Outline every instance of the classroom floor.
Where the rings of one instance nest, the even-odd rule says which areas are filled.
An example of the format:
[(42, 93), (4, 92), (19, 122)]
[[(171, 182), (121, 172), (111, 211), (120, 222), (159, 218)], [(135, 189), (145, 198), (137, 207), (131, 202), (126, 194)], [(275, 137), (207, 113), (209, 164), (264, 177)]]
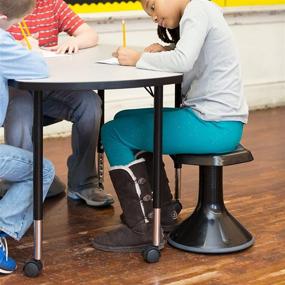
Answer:
[[(230, 211), (256, 238), (255, 244), (252, 248), (235, 254), (213, 255), (194, 254), (181, 251), (168, 246), (162, 251), (162, 256), (159, 263), (153, 264), (148, 264), (144, 262), (140, 254), (134, 253), (125, 254), (115, 253), (107, 253), (95, 250), (91, 245), (90, 240), (96, 235), (120, 223), (120, 208), (116, 197), (115, 206), (107, 209), (95, 209), (87, 206), (83, 203), (70, 201), (64, 195), (46, 201), (45, 207), (43, 257), (44, 263), (44, 270), (40, 277), (33, 279), (26, 278), (22, 272), (23, 263), (32, 256), (33, 248), (33, 239), (31, 229), (19, 244), (9, 240), (9, 254), (17, 260), (18, 266), (16, 273), (8, 276), (0, 276), (0, 285), (39, 285), (74, 284), (119, 285), (123, 284), (164, 285), (184, 285), (188, 284), (211, 285), (278, 285), (285, 284), (285, 134), (284, 130), (285, 114), (285, 107), (274, 109), (252, 112), (250, 116), (250, 121), (245, 129), (243, 143), (253, 153), (255, 160), (248, 164), (226, 167), (224, 173), (224, 189), (226, 206)], [(197, 198), (198, 168), (193, 166), (184, 166), (183, 170), (182, 193), (182, 202), (184, 207), (180, 217), (185, 219), (193, 210)], [(45, 155), (54, 162), (59, 176), (66, 182), (67, 171), (65, 164), (70, 151), (70, 138), (45, 140)], [(108, 174), (106, 162), (105, 167), (105, 188), (115, 196)], [(174, 175), (170, 159), (165, 157), (167, 169), (172, 186)]]

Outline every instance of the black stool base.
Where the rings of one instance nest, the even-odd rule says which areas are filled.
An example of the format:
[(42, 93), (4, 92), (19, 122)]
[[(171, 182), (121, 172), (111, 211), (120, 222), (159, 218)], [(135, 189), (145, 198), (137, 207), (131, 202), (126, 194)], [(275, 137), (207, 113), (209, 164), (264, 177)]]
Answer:
[(224, 154), (209, 154), (207, 155), (181, 154), (173, 156), (176, 168), (181, 168), (182, 164), (195, 165), (199, 165), (199, 194), (197, 206), (192, 215), (187, 219), (170, 234), (169, 239), (169, 243), (175, 247), (187, 251), (199, 253), (229, 253), (243, 250), (253, 245), (254, 239), (250, 233), (228, 212), (224, 204), (223, 191), (223, 167), (225, 166), (248, 162), (253, 160), (252, 154), (240, 145), (235, 151)]
[(252, 238), (249, 242), (244, 244), (240, 246), (232, 247), (221, 249), (209, 249), (193, 247), (189, 246), (185, 246), (174, 241), (170, 239), (168, 241), (169, 244), (174, 247), (188, 252), (198, 253), (211, 254), (216, 254), (231, 253), (241, 251), (246, 249), (250, 247), (254, 244), (254, 239)]
[(214, 211), (207, 208), (195, 210), (193, 214), (174, 230), (169, 236), (168, 243), (173, 246), (180, 249), (186, 251), (198, 253), (207, 253), (211, 254), (218, 253), (229, 253), (243, 250), (253, 245), (254, 239), (250, 233), (224, 208), (222, 211)]

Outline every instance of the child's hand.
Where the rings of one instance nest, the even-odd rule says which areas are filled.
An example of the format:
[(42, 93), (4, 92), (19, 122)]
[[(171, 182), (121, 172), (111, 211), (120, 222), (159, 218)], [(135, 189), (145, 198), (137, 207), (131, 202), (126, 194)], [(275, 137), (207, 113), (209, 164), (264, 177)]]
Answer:
[(163, 46), (158, 43), (153, 43), (155, 44), (152, 44), (144, 49), (145, 52), (148, 52), (152, 53), (165, 51), (169, 50), (167, 48)]
[[(28, 40), (33, 50), (39, 49), (39, 47), (38, 36), (39, 36), (37, 32), (36, 34), (32, 34), (32, 35), (27, 37)], [(25, 40), (23, 40), (25, 39), (21, 40), (21, 44), (25, 47), (27, 47), (27, 44)]]
[(67, 41), (66, 41), (60, 45), (55, 46), (51, 47), (46, 47), (45, 49), (56, 52), (56, 53), (61, 54), (67, 53), (70, 54), (74, 53), (78, 53), (79, 49), (79, 45), (77, 40), (76, 37), (70, 36), (72, 37), (69, 37)]
[(115, 57), (117, 57), (120, 64), (121, 65), (131, 66), (135, 66), (137, 62), (140, 59), (141, 55), (142, 54), (134, 50), (133, 49), (120, 47), (120, 48), (116, 49), (118, 50), (112, 54)]

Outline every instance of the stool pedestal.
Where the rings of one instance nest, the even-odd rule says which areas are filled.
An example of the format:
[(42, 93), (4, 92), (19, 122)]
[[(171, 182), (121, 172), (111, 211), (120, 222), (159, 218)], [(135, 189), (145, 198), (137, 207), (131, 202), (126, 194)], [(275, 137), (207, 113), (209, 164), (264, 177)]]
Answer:
[(175, 247), (187, 251), (201, 253), (227, 253), (239, 251), (247, 248), (254, 244), (254, 239), (250, 233), (229, 213), (225, 207), (223, 199), (223, 166), (199, 166), (199, 194), (198, 203), (192, 215), (184, 221), (170, 234), (168, 242)]

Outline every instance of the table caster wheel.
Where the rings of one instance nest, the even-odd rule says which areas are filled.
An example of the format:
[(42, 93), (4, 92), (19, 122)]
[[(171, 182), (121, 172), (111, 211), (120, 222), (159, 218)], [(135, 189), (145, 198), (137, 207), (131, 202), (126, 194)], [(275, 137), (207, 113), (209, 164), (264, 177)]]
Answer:
[(43, 266), (41, 261), (39, 260), (33, 259), (25, 263), (23, 270), (25, 275), (28, 277), (36, 277), (41, 273)]
[(146, 248), (142, 253), (144, 260), (149, 263), (155, 263), (159, 261), (160, 257), (160, 251), (157, 247), (153, 246), (149, 246), (151, 247)]

